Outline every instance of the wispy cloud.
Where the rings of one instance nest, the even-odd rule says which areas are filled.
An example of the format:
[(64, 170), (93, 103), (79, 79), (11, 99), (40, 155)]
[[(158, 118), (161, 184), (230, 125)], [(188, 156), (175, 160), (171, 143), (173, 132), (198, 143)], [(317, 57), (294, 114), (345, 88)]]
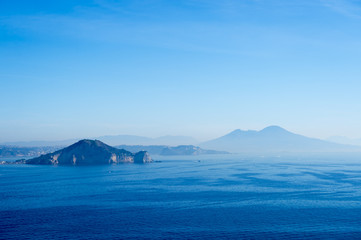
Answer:
[(321, 0), (321, 3), (325, 6), (333, 10), (334, 11), (339, 13), (345, 16), (353, 18), (361, 18), (361, 1), (357, 0)]
[(274, 46), (278, 46), (282, 51), (293, 45), (315, 45), (319, 44), (317, 39), (310, 39), (295, 32), (289, 32), (281, 27), (263, 26), (245, 23), (236, 23), (218, 22), (220, 23), (197, 21), (149, 22), (133, 22), (128, 19), (120, 18), (114, 15), (99, 14), (96, 18), (88, 15), (82, 16), (48, 15), (26, 16), (17, 16), (11, 17), (3, 21), (9, 25), (23, 32), (53, 38), (66, 39), (84, 42), (121, 45), (122, 44), (127, 44), (193, 52), (265, 57), (272, 55), (275, 51)]
[[(267, 56), (282, 51), (288, 48), (303, 46), (314, 47), (315, 45), (324, 46), (323, 37), (298, 31), (294, 26), (284, 24), (280, 21), (273, 25), (267, 22), (274, 17), (281, 18), (278, 13), (285, 13), (285, 20), (295, 12), (301, 12), (314, 4), (307, 0), (301, 3), (291, 3), (279, 0), (254, 0), (236, 1), (232, 0), (222, 1), (191, 0), (185, 1), (178, 5), (163, 9), (159, 4), (165, 1), (159, 0), (153, 0), (155, 10), (149, 11), (142, 1), (129, 1), (123, 6), (116, 1), (106, 0), (97, 0), (95, 5), (77, 7), (72, 13), (64, 14), (15, 15), (0, 18), (0, 24), (8, 26), (18, 33), (38, 37), (75, 41), (111, 44), (127, 44), (143, 46), (148, 46), (196, 52), (215, 53), (238, 55)], [(351, 11), (353, 5), (339, 4), (350, 2), (346, 0), (318, 0), (318, 8), (321, 1), (326, 6), (347, 12)], [(233, 17), (231, 21), (225, 20), (219, 15), (226, 15), (231, 12), (241, 17)], [(253, 7), (265, 9), (273, 7), (269, 12), (255, 11)], [(270, 15), (262, 20), (256, 19), (264, 17), (263, 12)], [(205, 15), (206, 20), (197, 16), (201, 13)], [(249, 23), (244, 15), (254, 19)], [(189, 14), (188, 8), (198, 10)], [(247, 15), (251, 9), (255, 13)], [(173, 19), (172, 15), (179, 15)], [(186, 18), (191, 14), (192, 18)], [(291, 8), (291, 13), (287, 12)]]

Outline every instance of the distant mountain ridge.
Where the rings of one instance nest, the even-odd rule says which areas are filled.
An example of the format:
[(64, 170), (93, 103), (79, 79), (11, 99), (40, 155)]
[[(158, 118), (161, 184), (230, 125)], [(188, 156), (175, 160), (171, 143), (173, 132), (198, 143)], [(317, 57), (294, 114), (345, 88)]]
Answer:
[(97, 138), (100, 140), (108, 144), (113, 146), (118, 145), (164, 145), (171, 146), (186, 145), (190, 145), (198, 143), (198, 141), (191, 137), (185, 136), (163, 136), (155, 138), (144, 137), (129, 135), (114, 135), (112, 136), (104, 136)]
[(55, 151), (59, 149), (59, 147), (20, 147), (4, 146), (0, 146), (0, 158), (19, 157), (19, 158), (24, 157), (24, 158), (35, 157), (39, 156), (42, 154), (46, 154)]
[(98, 140), (91, 140), (85, 139), (77, 142), (63, 149), (34, 158), (25, 161), (24, 163), (29, 164), (54, 165), (85, 165), (106, 164), (129, 163), (142, 163), (151, 162), (152, 160), (149, 155), (146, 151), (141, 151), (136, 153), (132, 153), (123, 149), (118, 149), (110, 146)]
[(115, 147), (133, 152), (140, 151), (146, 151), (150, 153), (150, 154), (161, 155), (166, 155), (170, 156), (177, 155), (194, 155), (215, 154), (229, 154), (228, 152), (222, 151), (203, 149), (199, 147), (191, 145), (181, 145), (173, 147), (172, 146), (160, 145), (152, 145), (148, 146), (138, 145), (118, 145), (120, 146), (115, 146)]
[[(93, 139), (97, 139), (109, 145), (115, 146), (116, 145), (165, 145), (169, 146), (188, 145), (195, 145), (200, 142), (195, 139), (191, 137), (185, 136), (163, 136), (155, 138), (151, 138), (147, 137), (131, 135), (109, 135), (105, 136), (96, 137)], [(9, 146), (31, 147), (54, 146), (67, 146), (81, 139), (66, 139), (68, 140), (52, 141), (30, 141), (8, 142), (0, 143), (0, 145)]]
[(235, 130), (230, 133), (223, 136), (200, 144), (199, 146), (204, 148), (227, 151), (235, 153), (261, 153), (284, 152), (320, 152), (353, 151), (361, 151), (360, 147), (349, 145), (344, 145), (313, 138), (306, 137), (301, 135), (290, 132), (278, 126), (270, 126), (258, 131), (253, 130), (243, 131), (239, 129)]
[[(198, 144), (184, 144), (184, 142), (197, 142), (194, 138), (183, 136), (167, 136), (156, 138), (152, 138), (129, 135), (125, 135), (103, 136), (98, 139), (110, 145), (117, 146), (121, 145), (125, 146), (129, 149), (147, 149), (156, 154), (171, 154), (178, 155), (183, 152), (187, 155), (212, 154), (210, 150), (235, 153), (263, 153), (286, 152), (361, 152), (361, 146), (342, 144), (319, 139), (306, 137), (286, 130), (278, 126), (269, 126), (259, 131), (253, 130), (246, 131), (238, 129), (231, 132), (221, 137)], [(15, 154), (26, 156), (25, 153), (36, 154), (32, 149), (21, 149), (14, 145), (19, 145), (31, 146), (35, 144), (38, 148), (42, 144), (59, 148), (58, 144), (69, 145), (77, 140), (63, 140), (65, 141), (45, 142), (26, 142), (10, 143), (6, 144), (11, 146), (4, 146), (2, 152), (8, 156)], [(43, 148), (45, 152), (48, 151), (49, 148)]]

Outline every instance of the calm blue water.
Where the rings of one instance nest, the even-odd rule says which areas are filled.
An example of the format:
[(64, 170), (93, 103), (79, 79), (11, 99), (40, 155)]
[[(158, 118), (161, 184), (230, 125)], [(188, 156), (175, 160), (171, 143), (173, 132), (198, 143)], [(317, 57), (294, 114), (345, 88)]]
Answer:
[(0, 239), (192, 239), (301, 239), (305, 238), (320, 239), (361, 239), (361, 156), (293, 157), (289, 156), (268, 158), (227, 155), (229, 156), (160, 158), (162, 162), (143, 165), (128, 164), (111, 166), (79, 167), (34, 166), (24, 165), (0, 165)]

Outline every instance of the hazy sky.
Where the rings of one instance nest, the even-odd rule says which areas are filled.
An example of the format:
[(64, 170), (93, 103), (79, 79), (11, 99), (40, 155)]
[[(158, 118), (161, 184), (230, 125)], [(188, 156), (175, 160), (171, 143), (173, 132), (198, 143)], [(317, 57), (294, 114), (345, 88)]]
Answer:
[(18, 1), (0, 0), (0, 141), (35, 140), (52, 140), (77, 137), (88, 137), (104, 135), (129, 134), (148, 136), (175, 135), (190, 135), (202, 140), (222, 135), (237, 128), (246, 129), (260, 129), (270, 125), (279, 125), (291, 131), (309, 136), (323, 138), (334, 135), (361, 137), (361, 0), (304, 0), (300, 1), (280, 0), (185, 0), (174, 1), (100, 0), (92, 1), (72, 0), (52, 1), (46, 0)]

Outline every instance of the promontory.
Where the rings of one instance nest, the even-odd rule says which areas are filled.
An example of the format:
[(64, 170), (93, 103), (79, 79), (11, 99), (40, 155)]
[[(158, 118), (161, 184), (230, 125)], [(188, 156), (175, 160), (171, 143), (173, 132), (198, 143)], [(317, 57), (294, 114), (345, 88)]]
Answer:
[(110, 146), (100, 141), (96, 140), (91, 140), (85, 139), (77, 142), (63, 149), (34, 158), (23, 161), (27, 164), (56, 165), (92, 165), (107, 164), (130, 163), (148, 163), (153, 161), (146, 151), (142, 151), (135, 153), (130, 152), (123, 149), (118, 149)]

